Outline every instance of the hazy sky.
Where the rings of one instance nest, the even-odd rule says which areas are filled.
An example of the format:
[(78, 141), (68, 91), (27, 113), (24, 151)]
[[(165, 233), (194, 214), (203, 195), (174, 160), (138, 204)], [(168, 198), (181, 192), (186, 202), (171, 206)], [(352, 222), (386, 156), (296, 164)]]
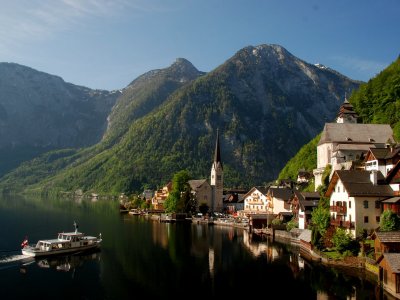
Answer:
[(92, 88), (111, 90), (123, 88), (140, 75), (150, 70), (168, 67), (179, 57), (187, 58), (198, 70), (208, 72), (222, 64), (242, 48), (250, 45), (279, 44), (299, 58), (309, 63), (321, 63), (353, 79), (368, 81), (394, 61), (400, 55), (400, 0), (195, 0), (21, 0), (0, 0), (0, 62), (13, 62), (61, 77), (67, 82)]

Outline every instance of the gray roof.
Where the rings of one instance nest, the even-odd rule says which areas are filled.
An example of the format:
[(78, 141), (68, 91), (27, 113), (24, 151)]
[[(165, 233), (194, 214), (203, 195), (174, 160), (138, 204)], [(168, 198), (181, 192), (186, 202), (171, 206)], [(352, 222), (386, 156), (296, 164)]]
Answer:
[(380, 242), (385, 243), (400, 243), (400, 231), (374, 231), (378, 239), (379, 237)]
[(279, 200), (280, 199), (286, 201), (290, 199), (292, 195), (293, 191), (291, 189), (287, 188), (275, 188), (271, 187), (269, 190), (269, 194), (273, 197)]
[(189, 180), (188, 182), (192, 190), (196, 190), (200, 187), (205, 183), (207, 182), (207, 179), (201, 179), (199, 180)]
[(397, 146), (392, 148), (388, 147), (382, 148), (370, 149), (371, 153), (373, 154), (376, 159), (380, 159), (385, 160), (390, 159), (396, 156), (397, 155), (399, 155), (400, 149), (400, 148), (397, 144)]
[(351, 197), (362, 196), (384, 196), (386, 197), (393, 196), (393, 190), (389, 185), (385, 184), (379, 184), (379, 181), (382, 181), (384, 178), (381, 172), (378, 172), (378, 184), (373, 184), (370, 179), (370, 172), (363, 170), (337, 170), (335, 172), (342, 182), (347, 192)]
[(382, 201), (382, 203), (397, 203), (400, 199), (400, 197), (392, 197), (388, 199)]
[(318, 145), (330, 142), (339, 143), (348, 143), (377, 144), (385, 144), (389, 139), (393, 141), (393, 131), (389, 124), (367, 124), (335, 123), (326, 123), (319, 142)]
[(311, 242), (311, 235), (312, 231), (307, 229), (304, 229), (300, 234), (298, 238), (300, 239), (298, 240), (302, 240), (309, 243)]
[(393, 272), (394, 273), (400, 273), (400, 253), (384, 253), (383, 255), (384, 257), (387, 261), (390, 268)]

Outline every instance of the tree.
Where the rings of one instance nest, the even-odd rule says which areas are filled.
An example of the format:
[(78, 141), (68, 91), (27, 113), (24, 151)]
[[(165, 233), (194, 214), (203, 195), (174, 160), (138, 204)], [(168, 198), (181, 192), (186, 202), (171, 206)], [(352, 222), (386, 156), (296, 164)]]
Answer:
[(380, 231), (390, 231), (399, 230), (400, 228), (400, 218), (394, 211), (390, 210), (386, 210), (381, 214), (380, 223)]
[(312, 223), (312, 244), (317, 247), (320, 248), (322, 244), (321, 240), (324, 236), (326, 232), (330, 225), (330, 214), (329, 209), (328, 209), (321, 205), (320, 205), (312, 211), (311, 215), (312, 215), (311, 219)]
[(190, 176), (189, 172), (185, 170), (182, 170), (174, 174), (172, 182), (172, 190), (169, 194), (164, 204), (164, 208), (166, 212), (183, 212), (187, 206), (187, 204), (190, 200), (190, 196), (188, 195), (188, 191), (190, 191), (190, 186), (189, 188), (188, 181), (190, 180)]

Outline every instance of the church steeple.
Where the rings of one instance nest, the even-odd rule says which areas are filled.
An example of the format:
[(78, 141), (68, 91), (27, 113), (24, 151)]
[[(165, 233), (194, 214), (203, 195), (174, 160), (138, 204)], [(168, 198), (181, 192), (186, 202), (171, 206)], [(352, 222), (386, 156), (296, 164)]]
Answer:
[(345, 94), (345, 99), (339, 110), (339, 112), (336, 121), (338, 123), (357, 123), (358, 116), (356, 112), (354, 111), (353, 106), (347, 99), (347, 97)]
[(219, 137), (219, 131), (217, 128), (217, 135), (214, 153), (214, 160), (212, 164), (211, 171), (211, 177), (210, 184), (212, 188), (212, 204), (211, 211), (222, 211), (223, 207), (223, 168), (221, 158), (221, 153)]
[(214, 163), (216, 167), (219, 163), (222, 169), (223, 167), (221, 159), (220, 147), (219, 134), (219, 129), (217, 129), (217, 135), (215, 147), (214, 158)]

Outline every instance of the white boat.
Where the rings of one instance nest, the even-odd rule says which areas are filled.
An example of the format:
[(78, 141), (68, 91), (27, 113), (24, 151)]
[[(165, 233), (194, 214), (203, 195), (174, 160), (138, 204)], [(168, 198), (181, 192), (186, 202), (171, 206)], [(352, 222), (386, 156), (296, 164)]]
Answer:
[(46, 239), (40, 240), (34, 245), (30, 245), (25, 243), (21, 251), (23, 255), (34, 257), (40, 257), (60, 254), (81, 252), (82, 251), (86, 251), (92, 249), (99, 248), (102, 241), (101, 234), (97, 237), (93, 236), (88, 236), (81, 232), (77, 230), (78, 227), (76, 223), (74, 223), (75, 228), (75, 232), (67, 232), (59, 233), (57, 239)]

